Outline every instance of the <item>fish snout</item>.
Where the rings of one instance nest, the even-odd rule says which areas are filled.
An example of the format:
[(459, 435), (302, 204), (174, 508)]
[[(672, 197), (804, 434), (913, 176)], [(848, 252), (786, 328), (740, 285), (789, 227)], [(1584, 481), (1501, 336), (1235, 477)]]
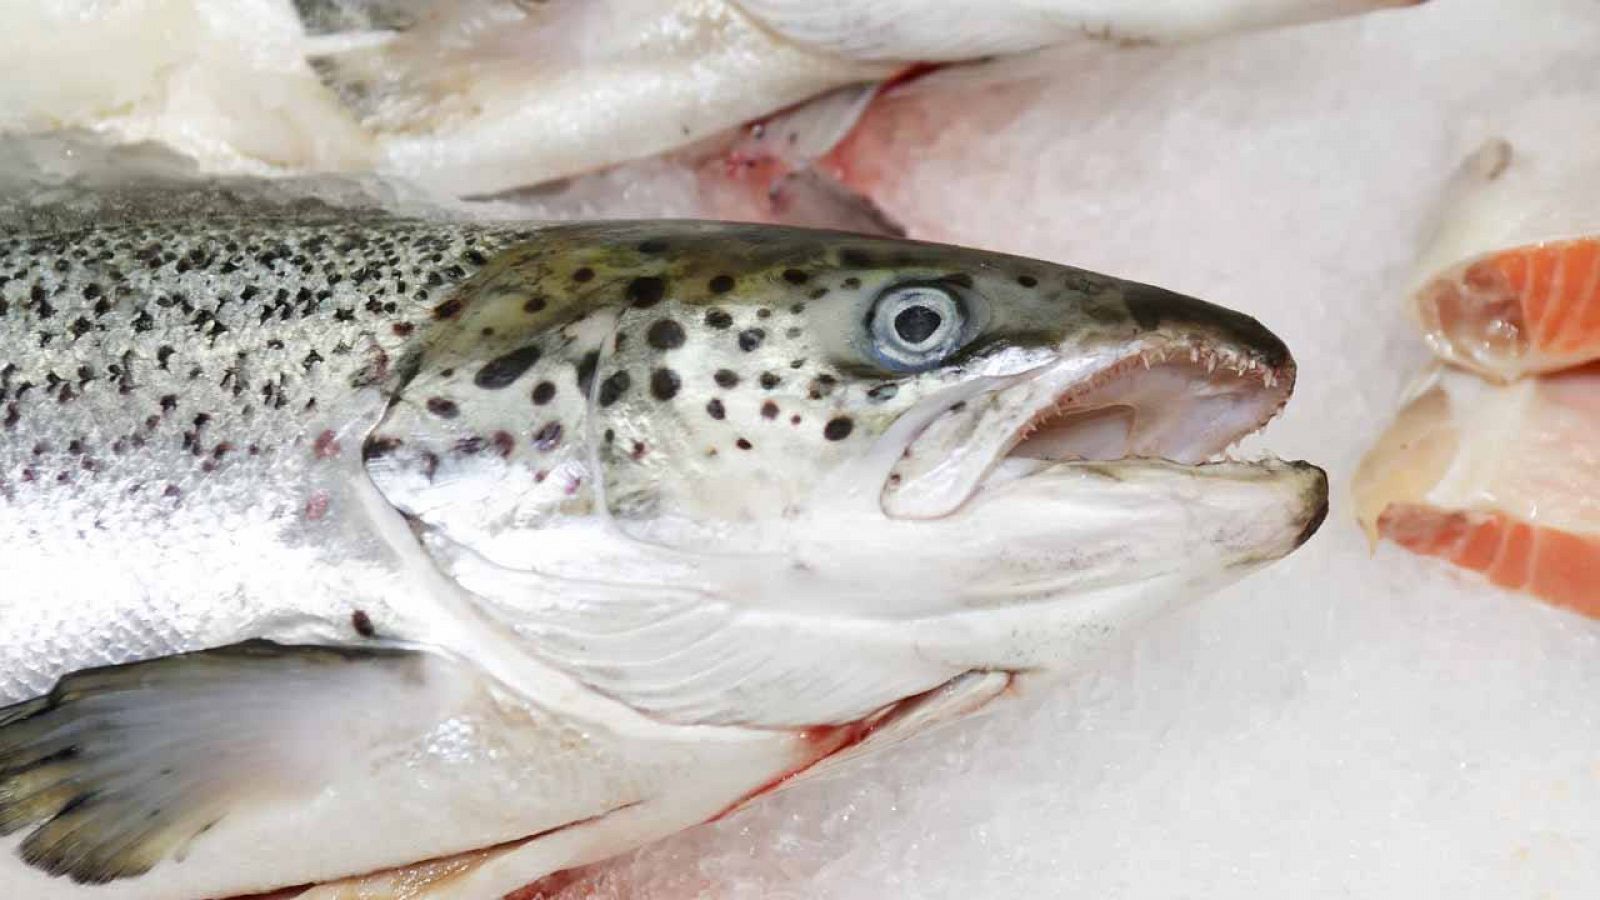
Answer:
[(1123, 292), (1123, 299), (1130, 317), (1141, 333), (1165, 343), (1183, 343), (1208, 349), (1218, 354), (1262, 367), (1279, 378), (1293, 378), (1295, 363), (1288, 349), (1279, 337), (1254, 318), (1240, 312), (1159, 287), (1138, 283), (1128, 283)]

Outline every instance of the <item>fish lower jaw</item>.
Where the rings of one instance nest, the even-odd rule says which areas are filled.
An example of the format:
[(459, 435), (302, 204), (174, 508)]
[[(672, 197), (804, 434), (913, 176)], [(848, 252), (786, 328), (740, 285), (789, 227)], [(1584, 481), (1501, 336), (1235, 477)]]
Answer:
[(1276, 368), (1237, 352), (1194, 343), (1176, 343), (1144, 348), (1123, 357), (1066, 389), (1028, 418), (1002, 454), (1002, 459), (1032, 459), (1050, 463), (1148, 458), (1190, 465), (1225, 462), (1248, 462), (1231, 455), (1234, 447), (1270, 422), (1286, 403), (1295, 378), (1292, 363)]

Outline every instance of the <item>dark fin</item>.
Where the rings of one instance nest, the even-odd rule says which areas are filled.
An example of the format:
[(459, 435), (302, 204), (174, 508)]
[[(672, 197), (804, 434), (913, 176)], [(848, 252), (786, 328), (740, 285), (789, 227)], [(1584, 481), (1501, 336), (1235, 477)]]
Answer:
[(546, 73), (582, 66), (596, 30), (609, 24), (605, 7), (585, 0), (565, 0), (530, 3), (519, 0), (477, 0), (444, 4), (424, 0), (300, 0), (302, 21), (318, 30), (307, 59), (318, 78), (364, 126), (377, 131), (406, 133), (427, 132), (479, 114), (478, 88), (488, 81), (531, 85)]
[(270, 790), (304, 772), (304, 754), (283, 747), (299, 725), (307, 734), (327, 708), (316, 701), (330, 692), (358, 692), (384, 681), (392, 685), (412, 678), (421, 653), (395, 649), (281, 645), (261, 639), (225, 647), (123, 665), (84, 670), (64, 676), (48, 695), (0, 709), (0, 837), (32, 828), (17, 850), (27, 864), (78, 883), (99, 884), (143, 874), (167, 858), (180, 857), (188, 843), (214, 825), (254, 791)]

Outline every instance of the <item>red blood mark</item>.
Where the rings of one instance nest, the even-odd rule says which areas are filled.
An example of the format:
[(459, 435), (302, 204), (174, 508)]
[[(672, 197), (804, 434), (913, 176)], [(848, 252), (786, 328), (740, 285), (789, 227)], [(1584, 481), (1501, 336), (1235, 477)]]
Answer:
[(718, 821), (757, 798), (773, 791), (806, 772), (824, 759), (861, 744), (885, 724), (893, 721), (905, 712), (914, 709), (945, 686), (941, 685), (928, 691), (904, 698), (860, 720), (840, 724), (812, 726), (799, 732), (798, 736), (809, 752), (802, 763), (752, 790), (712, 817), (707, 821)]
[(337, 456), (341, 449), (333, 431), (329, 429), (321, 432), (315, 439), (313, 445), (314, 456), (319, 459), (329, 459)]
[[(731, 150), (710, 162), (700, 173), (704, 181), (731, 187), (734, 197), (743, 197), (742, 201), (734, 201), (742, 208), (755, 201), (754, 209), (766, 209), (769, 205), (780, 204), (783, 198), (774, 192), (781, 182), (795, 171), (790, 163), (770, 150), (771, 142), (761, 139), (776, 117), (789, 112), (791, 108), (749, 123), (745, 130), (750, 139), (739, 141)], [(932, 63), (917, 63), (905, 67), (885, 81), (859, 119), (834, 148), (817, 161), (818, 167), (837, 178), (841, 167), (837, 162), (830, 162), (836, 151), (858, 132), (881, 102), (884, 94), (946, 66)], [(842, 183), (856, 187), (847, 178), (840, 178)], [(723, 211), (736, 216), (735, 209)]]
[(330, 505), (330, 499), (327, 492), (315, 492), (305, 503), (305, 516), (310, 521), (318, 521), (324, 518)]
[(573, 869), (559, 870), (506, 895), (502, 900), (547, 900), (555, 897), (570, 887), (585, 879), (590, 870), (587, 866)]
[(883, 191), (920, 157), (928, 154), (951, 134), (951, 112), (963, 110), (963, 133), (980, 134), (1000, 131), (1045, 88), (1040, 80), (1026, 80), (1000, 85), (945, 84), (934, 90), (907, 92), (896, 90), (940, 67), (913, 67), (880, 91), (852, 129), (832, 149), (816, 162), (816, 167), (856, 193), (884, 203)]

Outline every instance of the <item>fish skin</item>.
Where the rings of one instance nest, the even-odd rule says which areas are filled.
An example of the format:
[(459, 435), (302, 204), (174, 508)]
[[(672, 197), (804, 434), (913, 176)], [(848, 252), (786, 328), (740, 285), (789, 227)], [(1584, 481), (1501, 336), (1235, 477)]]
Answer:
[[(550, 871), (600, 858), (721, 813), (842, 748), (809, 737), (808, 725), (845, 725), (975, 671), (1078, 661), (1124, 627), (1292, 550), (1326, 505), (1326, 479), (1305, 464), (1186, 466), (1137, 462), (1045, 465), (981, 486), (960, 511), (910, 520), (882, 514), (886, 476), (906, 473), (888, 497), (918, 495), (926, 471), (902, 462), (901, 445), (987, 471), (1005, 447), (982, 442), (1053, 406), (1059, 393), (1109, 366), (1181, 355), (1252, 400), (1242, 432), (1276, 411), (1294, 377), (1286, 348), (1254, 320), (1208, 304), (1095, 273), (999, 254), (825, 232), (699, 223), (602, 223), (546, 227), (277, 219), (170, 223), (0, 238), (0, 346), (18, 349), (0, 370), (0, 676), (0, 704), (31, 701), (65, 674), (264, 640), (287, 644), (405, 647), (425, 655), (425, 702), (395, 704), (379, 738), (338, 714), (335, 697), (250, 693), (286, 718), (295, 753), (263, 738), (258, 749), (299, 788), (238, 809), (190, 845), (186, 859), (88, 890), (21, 865), (0, 838), (0, 888), (31, 897), (192, 897), (269, 890), (505, 845), (451, 887), (460, 896), (495, 896)], [(864, 312), (906, 285), (937, 286), (965, 309), (959, 351), (921, 372), (892, 371), (867, 348)], [(955, 590), (926, 590), (924, 572)]]

